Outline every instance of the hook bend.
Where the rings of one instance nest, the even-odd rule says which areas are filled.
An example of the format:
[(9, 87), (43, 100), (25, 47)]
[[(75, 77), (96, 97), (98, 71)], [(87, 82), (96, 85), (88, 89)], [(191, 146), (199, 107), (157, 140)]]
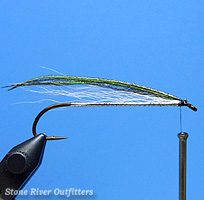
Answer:
[[(32, 127), (32, 131), (34, 136), (37, 136), (38, 135), (36, 131), (36, 128), (39, 121), (42, 116), (47, 112), (52, 109), (62, 107), (66, 107), (71, 106), (71, 103), (62, 103), (58, 104), (55, 104), (47, 107), (40, 112), (35, 119)], [(52, 136), (50, 137), (46, 137), (47, 140), (56, 140), (67, 139), (67, 137), (58, 137)]]

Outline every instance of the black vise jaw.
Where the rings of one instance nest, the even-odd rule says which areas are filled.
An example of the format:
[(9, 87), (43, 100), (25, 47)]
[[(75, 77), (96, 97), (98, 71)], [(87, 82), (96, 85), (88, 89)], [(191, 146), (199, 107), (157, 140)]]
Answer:
[(42, 161), (43, 156), (46, 143), (46, 135), (42, 134), (39, 134), (39, 135), (28, 140), (18, 145), (11, 149), (3, 159), (0, 164), (0, 200), (13, 200), (18, 194), (19, 190), (21, 190), (29, 180), (39, 167)]

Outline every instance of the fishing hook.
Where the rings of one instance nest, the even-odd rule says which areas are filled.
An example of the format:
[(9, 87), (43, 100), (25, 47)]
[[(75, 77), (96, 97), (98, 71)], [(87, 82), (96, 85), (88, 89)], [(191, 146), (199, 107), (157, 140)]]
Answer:
[[(37, 136), (38, 135), (36, 131), (36, 127), (41, 117), (47, 112), (52, 109), (62, 107), (66, 107), (71, 106), (71, 103), (62, 103), (58, 104), (55, 104), (48, 107), (47, 107), (40, 112), (35, 119), (32, 127), (32, 131), (34, 136)], [(53, 136), (51, 137), (46, 137), (47, 140), (54, 140), (67, 139), (67, 137), (57, 137)]]
[[(32, 131), (34, 136), (36, 136), (38, 135), (36, 131), (36, 127), (40, 118), (47, 112), (52, 109), (62, 107), (74, 106), (77, 107), (94, 106), (127, 106), (129, 105), (130, 106), (135, 104), (128, 104), (110, 103), (98, 103), (100, 104), (92, 103), (86, 103), (82, 104), (78, 103), (58, 103), (60, 104), (55, 104), (48, 107), (47, 107), (40, 112), (35, 119), (33, 124)], [(181, 102), (177, 105), (180, 106), (187, 106), (192, 109), (192, 110), (197, 111), (197, 108), (192, 105), (188, 103), (187, 104), (187, 100), (181, 100)], [(53, 136), (51, 137), (46, 137), (47, 140), (54, 140), (67, 139), (67, 137), (57, 137)]]

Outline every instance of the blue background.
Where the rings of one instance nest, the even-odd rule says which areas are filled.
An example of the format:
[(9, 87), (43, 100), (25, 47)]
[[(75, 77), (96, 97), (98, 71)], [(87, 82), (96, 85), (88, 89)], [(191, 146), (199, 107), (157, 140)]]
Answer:
[[(186, 0), (176, 1), (158, 0), (154, 1), (108, 0), (66, 0), (24, 1), (17, 1), (0, 1), (0, 66), (0, 80), (1, 86), (24, 81), (41, 76), (55, 73), (39, 66), (48, 67), (68, 75), (106, 78), (130, 82), (147, 86), (170, 93), (184, 99), (186, 98), (200, 110), (196, 113), (186, 107), (182, 109), (183, 115), (183, 130), (189, 133), (188, 145), (187, 174), (187, 199), (203, 200), (204, 173), (203, 168), (204, 161), (203, 108), (203, 98), (204, 30), (204, 6), (203, 1), (194, 1)], [(180, 131), (179, 122), (179, 108), (175, 107), (108, 107), (96, 108), (68, 108), (47, 113), (39, 123), (38, 132), (43, 132), (48, 135), (69, 136), (69, 140), (48, 142), (46, 148), (42, 165), (24, 189), (30, 190), (31, 188), (48, 189), (54, 190), (55, 188), (66, 189), (72, 188), (94, 190), (94, 195), (86, 198), (100, 200), (147, 199), (166, 200), (178, 199), (178, 163), (179, 141), (177, 135)], [(0, 89), (0, 106), (1, 138), (0, 155), (1, 159), (12, 147), (32, 137), (31, 128), (34, 119), (41, 110), (53, 103), (47, 102), (31, 104), (14, 104), (23, 101), (39, 100), (47, 97), (19, 89), (9, 92), (5, 89)], [(57, 199), (64, 198), (52, 195), (41, 199)], [(26, 196), (17, 199), (34, 199), (42, 197)], [(85, 199), (79, 196), (70, 199)]]

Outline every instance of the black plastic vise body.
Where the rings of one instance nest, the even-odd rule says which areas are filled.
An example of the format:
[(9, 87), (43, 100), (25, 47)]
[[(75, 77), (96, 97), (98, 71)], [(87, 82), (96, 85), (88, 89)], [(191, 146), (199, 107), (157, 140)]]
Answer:
[(18, 194), (19, 190), (21, 190), (29, 180), (39, 167), (42, 161), (43, 156), (46, 143), (46, 135), (42, 134), (39, 134), (39, 135), (28, 140), (18, 145), (11, 149), (1, 162), (0, 165), (0, 200), (10, 200), (15, 199), (15, 198)]

